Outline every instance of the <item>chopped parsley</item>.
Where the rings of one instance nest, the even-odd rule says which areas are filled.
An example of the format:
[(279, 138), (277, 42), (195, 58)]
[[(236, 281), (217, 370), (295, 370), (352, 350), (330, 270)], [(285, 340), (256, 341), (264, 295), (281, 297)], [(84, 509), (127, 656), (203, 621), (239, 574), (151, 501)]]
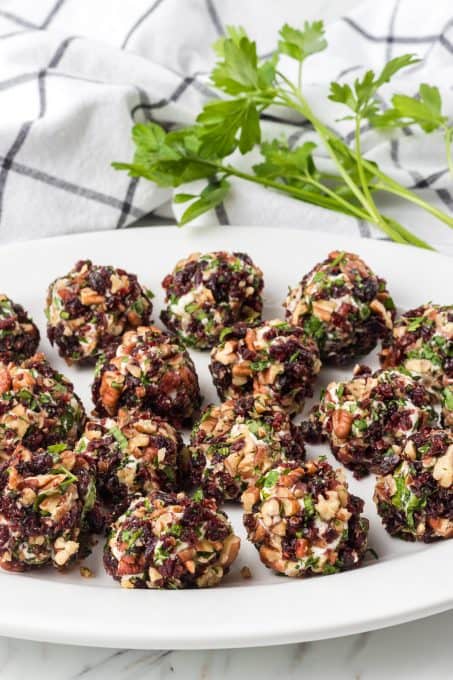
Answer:
[(257, 361), (251, 362), (250, 367), (253, 371), (257, 372), (262, 371), (266, 369), (270, 366), (270, 361), (268, 360), (261, 360)]
[(163, 564), (169, 556), (169, 554), (167, 550), (164, 549), (162, 545), (157, 545), (154, 551), (154, 560), (155, 564), (159, 566)]
[(200, 502), (204, 499), (204, 495), (203, 490), (199, 488), (194, 492), (192, 496), (192, 500), (197, 501), (195, 502)]
[(414, 529), (415, 525), (414, 515), (415, 511), (423, 508), (426, 504), (426, 499), (416, 496), (409, 487), (404, 476), (399, 475), (395, 475), (394, 478), (396, 485), (396, 492), (391, 500), (392, 504), (398, 509), (404, 512), (406, 515), (409, 528)]
[(127, 449), (128, 445), (128, 441), (124, 434), (121, 431), (118, 426), (114, 425), (109, 431), (111, 435), (115, 438), (119, 445), (121, 450), (124, 451)]
[(227, 335), (228, 335), (235, 329), (231, 326), (227, 327), (224, 327), (220, 333), (219, 337), (219, 341), (222, 342), (224, 342), (223, 341)]
[(444, 404), (447, 409), (449, 410), (453, 410), (453, 392), (450, 388), (445, 388), (443, 391)]
[(338, 266), (344, 259), (346, 255), (345, 251), (341, 251), (330, 264), (330, 265), (332, 268)]
[(278, 470), (271, 470), (265, 475), (263, 479), (262, 486), (265, 488), (270, 488), (274, 486), (277, 482), (279, 478), (279, 474)]
[(310, 315), (304, 322), (304, 329), (306, 333), (317, 340), (322, 340), (325, 335), (325, 331), (323, 323), (314, 315)]
[(407, 329), (410, 333), (411, 332), (418, 330), (424, 323), (428, 323), (426, 317), (422, 316), (420, 317), (414, 317), (410, 319), (410, 323), (407, 325)]

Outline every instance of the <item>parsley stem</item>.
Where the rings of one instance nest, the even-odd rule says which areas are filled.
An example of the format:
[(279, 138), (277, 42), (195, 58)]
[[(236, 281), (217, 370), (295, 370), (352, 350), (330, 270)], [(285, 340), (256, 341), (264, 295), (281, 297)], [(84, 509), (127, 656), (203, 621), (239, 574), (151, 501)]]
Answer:
[(370, 192), (362, 161), (361, 138), (360, 127), (361, 123), (361, 119), (360, 115), (356, 115), (355, 124), (355, 145), (357, 169), (362, 188), (363, 193), (367, 201), (371, 213), (378, 222), (380, 219), (379, 213), (375, 205)]
[[(324, 196), (279, 182), (240, 171), (230, 166), (217, 165), (219, 172), (224, 172), (228, 176), (234, 176), (258, 184), (272, 188), (287, 194), (306, 202), (349, 215), (354, 215), (355, 208), (351, 203), (346, 207), (341, 206), (344, 201), (339, 201), (336, 195), (333, 200), (327, 196)], [(366, 219), (365, 214), (355, 215), (362, 219)]]
[[(380, 215), (370, 195), (369, 201), (349, 175), (335, 151), (334, 144), (343, 146), (345, 155), (351, 154), (357, 165), (357, 159), (346, 144), (327, 128), (316, 116), (301, 92), (282, 73), (278, 72), (279, 76), (287, 83), (297, 100), (296, 102), (289, 94), (282, 90), (279, 94), (281, 101), (273, 103), (292, 108), (299, 113), (312, 124), (324, 143), (344, 182), (365, 210), (359, 213), (356, 207), (353, 215), (371, 222), (377, 226), (393, 240), (399, 243), (416, 245), (419, 240), (395, 221)], [(336, 194), (335, 201), (338, 207), (338, 198)], [(345, 212), (336, 206), (335, 210)], [(429, 247), (427, 243), (421, 247)], [(280, 186), (273, 187), (282, 190)], [(349, 208), (347, 214), (352, 214)], [(320, 204), (317, 200), (316, 204)]]
[(359, 207), (344, 199), (334, 191), (327, 186), (319, 182), (308, 176), (304, 176), (303, 179), (305, 182), (324, 192), (333, 198), (337, 202), (342, 205), (353, 215), (360, 219), (368, 220), (368, 214)]
[(446, 154), (448, 167), (451, 175), (453, 178), (453, 166), (452, 149), (453, 131), (453, 127), (446, 127), (445, 129), (444, 138), (446, 150)]
[[(403, 187), (376, 168), (375, 164), (369, 162), (358, 152), (354, 155), (346, 144), (327, 128), (316, 116), (299, 90), (296, 94), (301, 106), (295, 104), (291, 99), (286, 103), (300, 113), (311, 122), (323, 141), (332, 159), (336, 165), (344, 181), (358, 199), (367, 212), (367, 219), (378, 227), (391, 238), (397, 242), (432, 249), (429, 245), (404, 228), (396, 221), (390, 218), (381, 217), (370, 194), (368, 199), (349, 176), (340, 159), (338, 159), (330, 140), (334, 140), (334, 144), (342, 145), (346, 154), (352, 155), (359, 169), (358, 156), (362, 162), (362, 172), (364, 167), (373, 174), (378, 176), (384, 181), (389, 181), (394, 187), (393, 192), (386, 186), (379, 187), (391, 193), (397, 193), (396, 189), (403, 192), (405, 196), (433, 214), (439, 213), (443, 218), (453, 225), (453, 221), (434, 207), (420, 199), (411, 191)], [(380, 188), (375, 184), (375, 189)], [(366, 178), (364, 178), (367, 187)]]
[[(367, 199), (360, 190), (356, 183), (350, 178), (341, 161), (337, 156), (333, 146), (330, 142), (333, 136), (331, 132), (326, 128), (316, 116), (300, 91), (297, 91), (296, 94), (299, 104), (290, 99), (288, 103), (293, 108), (307, 118), (312, 124), (320, 136), (326, 146), (327, 150), (345, 183), (363, 206), (368, 213), (369, 207)], [(342, 141), (335, 137), (335, 142)]]
[(302, 61), (299, 61), (298, 70), (298, 76), (297, 80), (298, 86), (298, 90), (301, 91), (302, 79)]
[[(406, 188), (380, 171), (374, 165), (370, 164), (368, 165), (374, 169), (375, 174), (381, 181), (375, 184), (375, 189), (384, 191), (405, 199), (417, 205), (453, 229), (453, 219), (430, 203), (429, 203), (421, 198), (414, 192)], [(369, 164), (365, 161), (365, 167)]]
[[(401, 242), (415, 243), (415, 237), (396, 221), (389, 218), (386, 219), (379, 211), (371, 195), (362, 160), (363, 158), (361, 144), (361, 118), (360, 114), (356, 114), (355, 121), (355, 148), (357, 169), (363, 192), (368, 204), (370, 212), (375, 222), (383, 231), (387, 233), (393, 238), (395, 231), (401, 238)], [(429, 247), (427, 243), (422, 247)]]
[(383, 215), (384, 220), (389, 223), (400, 233), (403, 238), (406, 238), (406, 243), (422, 248), (429, 250), (435, 250), (432, 246), (422, 239), (421, 239), (411, 232), (407, 230), (404, 226), (392, 218)]
[[(290, 97), (287, 104), (300, 113), (310, 121), (323, 141), (343, 180), (362, 205), (365, 211), (363, 218), (375, 224), (391, 238), (397, 242), (404, 244), (413, 243), (413, 241), (408, 239), (407, 234), (403, 235), (398, 229), (398, 223), (394, 223), (383, 218), (379, 214), (370, 195), (370, 200), (365, 196), (355, 182), (349, 176), (340, 159), (338, 158), (331, 141), (334, 135), (316, 116), (300, 91), (294, 91), (299, 103), (294, 102)], [(346, 153), (350, 153), (350, 148), (335, 136), (335, 143), (340, 143), (345, 147)], [(295, 90), (293, 85), (291, 89)]]

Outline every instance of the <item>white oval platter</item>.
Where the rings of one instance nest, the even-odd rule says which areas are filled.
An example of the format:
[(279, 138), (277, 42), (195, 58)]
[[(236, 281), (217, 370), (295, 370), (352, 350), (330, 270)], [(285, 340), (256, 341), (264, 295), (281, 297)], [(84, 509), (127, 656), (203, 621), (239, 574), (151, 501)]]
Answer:
[[(380, 556), (353, 572), (296, 581), (274, 575), (260, 563), (255, 549), (246, 540), (239, 506), (224, 507), (242, 540), (239, 557), (223, 584), (215, 589), (183, 591), (125, 591), (104, 572), (101, 558), (102, 538), (93, 553), (84, 563), (92, 569), (94, 577), (83, 580), (77, 566), (63, 575), (50, 568), (18, 575), (0, 572), (0, 635), (62, 643), (145, 649), (196, 649), (258, 646), (313, 640), (355, 633), (400, 623), (445, 610), (453, 606), (453, 541), (421, 546), (390, 538), (383, 529), (372, 502), (374, 476), (358, 482), (348, 474), (352, 491), (366, 500), (365, 513), (370, 520), (369, 544)], [(385, 277), (400, 311), (430, 300), (443, 304), (452, 302), (452, 260), (437, 254), (387, 243), (279, 228), (218, 227), (204, 228), (155, 227), (61, 237), (0, 247), (0, 290), (25, 306), (40, 326), (42, 337), (40, 349), (46, 353), (54, 366), (71, 378), (89, 413), (92, 407), (90, 397), (91, 369), (68, 368), (48, 343), (45, 332), (44, 301), (48, 283), (68, 270), (77, 259), (89, 258), (100, 264), (113, 264), (138, 274), (140, 281), (155, 291), (154, 320), (162, 307), (161, 281), (179, 259), (191, 252), (223, 249), (248, 252), (265, 273), (265, 316), (271, 319), (282, 315), (281, 302), (290, 286), (332, 249), (346, 249), (360, 254), (380, 276)], [(217, 400), (208, 370), (208, 354), (192, 351), (206, 403)], [(334, 377), (349, 376), (352, 366), (341, 370), (323, 369), (315, 393)], [(327, 454), (332, 463), (338, 465), (324, 446), (308, 447), (308, 456)], [(251, 569), (252, 579), (243, 581), (239, 572), (245, 564)], [(362, 361), (377, 368), (375, 354)]]

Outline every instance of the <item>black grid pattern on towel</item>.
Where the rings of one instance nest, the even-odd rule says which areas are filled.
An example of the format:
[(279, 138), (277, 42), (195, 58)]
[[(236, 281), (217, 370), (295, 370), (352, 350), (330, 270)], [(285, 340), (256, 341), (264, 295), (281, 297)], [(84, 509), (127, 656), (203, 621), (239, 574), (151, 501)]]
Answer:
[[(44, 183), (56, 191), (69, 193), (84, 199), (107, 205), (118, 213), (111, 227), (124, 228), (135, 220), (144, 216), (146, 212), (133, 203), (140, 180), (135, 178), (129, 179), (123, 198), (111, 196), (93, 187), (75, 183), (41, 169), (34, 163), (16, 159), (32, 131), (34, 124), (49, 114), (46, 90), (47, 79), (52, 77), (83, 79), (78, 76), (55, 70), (61, 63), (78, 36), (70, 36), (61, 41), (47, 65), (37, 71), (15, 75), (0, 82), (0, 92), (35, 81), (38, 113), (35, 119), (23, 122), (16, 134), (11, 140), (8, 150), (0, 156), (0, 226), (2, 222), (3, 208), (8, 198), (8, 175), (13, 173), (27, 177), (29, 181)], [(453, 17), (448, 21), (440, 32), (416, 35), (407, 34), (400, 26), (396, 31), (396, 20), (401, 0), (389, 4), (388, 30), (383, 33), (358, 23), (350, 17), (342, 18), (355, 40), (382, 45), (382, 63), (392, 57), (393, 45), (426, 46), (427, 54), (437, 44), (453, 55)], [(205, 98), (216, 97), (215, 93), (201, 80), (205, 73), (199, 71), (189, 75), (181, 75), (179, 81), (169, 94), (157, 100), (141, 87), (136, 87), (136, 102), (130, 109), (131, 120), (135, 120), (138, 115), (148, 120), (153, 120), (154, 111), (159, 110), (159, 122), (170, 129), (174, 124), (169, 110), (167, 118), (165, 109), (179, 100), (188, 88), (196, 88)], [(0, 40), (13, 40), (33, 31), (51, 30), (53, 18), (63, 9), (66, 0), (56, 0), (40, 23), (32, 21), (26, 17), (0, 8), (0, 17), (12, 26), (1, 36)], [(155, 15), (166, 0), (153, 0), (143, 13), (131, 17), (130, 25), (124, 27), (124, 34), (119, 46), (123, 49), (132, 49), (135, 41), (149, 28)], [(222, 6), (219, 0), (203, 0), (207, 21), (219, 37), (226, 32), (222, 17)], [(289, 123), (275, 115), (266, 113), (262, 119), (294, 127), (288, 142), (293, 146), (311, 129), (307, 122)], [(426, 176), (411, 172), (412, 188), (431, 188), (448, 170), (442, 169)], [(437, 195), (447, 208), (453, 211), (453, 198), (447, 189), (436, 189)], [(390, 148), (390, 156), (395, 168), (401, 169), (398, 141), (393, 141)], [(226, 208), (222, 205), (215, 211), (220, 224), (229, 224)], [(336, 78), (340, 79), (361, 68), (361, 63), (341, 71)], [(360, 235), (371, 236), (369, 226), (360, 221), (357, 226)], [(345, 135), (345, 141), (351, 141), (350, 135)], [(87, 82), (98, 82), (87, 78)]]

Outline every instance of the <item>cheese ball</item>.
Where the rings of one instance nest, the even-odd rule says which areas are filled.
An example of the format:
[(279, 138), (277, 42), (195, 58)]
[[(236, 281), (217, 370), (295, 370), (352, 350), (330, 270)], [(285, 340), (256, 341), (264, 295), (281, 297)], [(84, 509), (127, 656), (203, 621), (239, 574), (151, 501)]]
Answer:
[(443, 388), (453, 388), (453, 305), (443, 306), (428, 303), (405, 313), (395, 322), (392, 334), (384, 340), (380, 357), (381, 363), (385, 368), (402, 365), (413, 374), (421, 377), (425, 386), (441, 396)]
[(318, 344), (322, 361), (331, 364), (345, 364), (357, 357), (368, 353), (374, 349), (379, 339), (387, 336), (392, 329), (395, 312), (395, 306), (386, 288), (386, 282), (374, 274), (361, 258), (352, 253), (332, 251), (323, 262), (316, 265), (289, 293), (284, 303), (287, 318), (290, 323), (303, 327), (306, 333), (315, 339)]
[(217, 585), (228, 572), (239, 551), (240, 539), (235, 535), (225, 514), (218, 509), (213, 499), (190, 499), (184, 493), (168, 494), (160, 491), (133, 500), (129, 508), (111, 527), (104, 550), (104, 564), (107, 572), (125, 588), (174, 589), (210, 587)]
[(19, 363), (30, 357), (35, 353), (40, 341), (40, 334), (38, 328), (21, 305), (17, 304), (5, 295), (0, 293), (0, 361), (7, 363), (12, 362)]
[(76, 452), (84, 455), (96, 471), (98, 498), (108, 518), (115, 518), (125, 511), (134, 494), (139, 493), (145, 494), (154, 490), (176, 491), (178, 487), (180, 457), (183, 444), (181, 437), (173, 427), (160, 417), (151, 415), (147, 412), (120, 410), (116, 419), (111, 418), (91, 419), (87, 421), (84, 432), (76, 447)]
[(220, 398), (224, 399), (251, 393), (267, 395), (271, 397), (290, 414), (301, 411), (306, 397), (313, 396), (313, 385), (321, 366), (318, 349), (315, 342), (305, 334), (302, 328), (275, 319), (250, 327), (240, 324), (225, 334), (219, 345), (212, 350), (210, 368), (214, 383)]
[(188, 478), (193, 486), (200, 486), (206, 496), (212, 496), (218, 501), (239, 501), (242, 492), (278, 462), (285, 461), (302, 461), (306, 455), (300, 428), (292, 423), (288, 415), (262, 394), (256, 397), (250, 396), (227, 400), (220, 405), (211, 405), (205, 410), (199, 423), (194, 427), (187, 452), (189, 457), (189, 469)]
[(269, 568), (280, 574), (292, 577), (305, 577), (317, 574), (331, 574), (351, 569), (360, 565), (367, 549), (368, 520), (361, 516), (364, 504), (362, 500), (348, 492), (348, 487), (341, 470), (335, 470), (325, 461), (320, 459), (297, 466), (284, 465), (276, 467), (259, 480), (256, 486), (252, 486), (243, 493), (244, 521), (248, 537), (258, 550), (261, 561)]
[(18, 447), (8, 462), (3, 464), (0, 471), (0, 567), (9, 571), (24, 571), (34, 567), (40, 567), (50, 564), (59, 569), (65, 568), (78, 558), (88, 553), (86, 516), (94, 504), (96, 494), (95, 481), (90, 466), (84, 457), (66, 449), (62, 443), (32, 452), (22, 446)]
[(398, 464), (401, 454), (401, 448), (406, 438), (426, 426), (436, 422), (437, 416), (432, 406), (432, 396), (419, 381), (403, 369), (379, 370), (372, 374), (370, 368), (358, 366), (351, 381), (333, 382), (329, 384), (318, 406), (315, 406), (310, 417), (313, 439), (324, 437), (328, 439), (333, 453), (340, 462), (354, 472), (354, 476), (360, 478), (370, 473), (385, 474), (389, 472)]
[(96, 366), (95, 379), (92, 388), (93, 401), (99, 416), (115, 416), (121, 407), (149, 411), (166, 419), (176, 427), (191, 425), (199, 409), (201, 401), (198, 379), (193, 362), (178, 338), (155, 327), (142, 327), (125, 333), (117, 346), (111, 346)]
[(47, 296), (46, 315), (48, 320), (47, 329), (48, 337), (52, 345), (56, 344), (60, 354), (69, 365), (76, 363), (93, 363), (99, 355), (111, 342), (116, 340), (127, 330), (150, 323), (152, 310), (152, 293), (139, 284), (136, 276), (111, 266), (101, 266), (93, 264), (90, 260), (80, 260), (66, 276), (58, 277), (49, 287)]
[(417, 540), (427, 542), (453, 537), (453, 431), (428, 428), (410, 436), (404, 445), (401, 462), (392, 474), (378, 477), (375, 489), (374, 500), (384, 526), (390, 535), (410, 541)]
[(70, 448), (74, 445), (83, 430), (85, 419), (85, 411), (80, 399), (74, 392), (72, 383), (50, 366), (43, 354), (38, 353), (21, 364), (0, 364), (0, 460), (7, 460), (19, 443), (32, 451), (64, 441)]
[(262, 302), (263, 276), (261, 270), (255, 266), (250, 257), (243, 253), (231, 253), (220, 251), (203, 254), (195, 253), (178, 262), (172, 273), (164, 278), (162, 285), (166, 292), (166, 309), (161, 312), (160, 318), (167, 327), (178, 335), (185, 344), (200, 349), (213, 348), (224, 328), (241, 321), (250, 323), (261, 318)]

